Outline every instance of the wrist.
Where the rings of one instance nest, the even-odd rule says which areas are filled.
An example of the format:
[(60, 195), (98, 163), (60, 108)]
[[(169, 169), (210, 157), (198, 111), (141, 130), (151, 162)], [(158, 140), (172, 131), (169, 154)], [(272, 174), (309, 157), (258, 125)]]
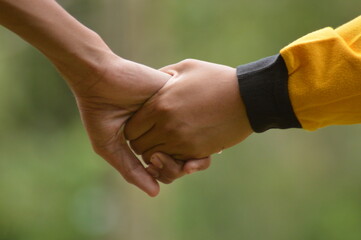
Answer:
[(75, 43), (76, 47), (68, 46), (60, 46), (59, 50), (62, 49), (62, 54), (53, 54), (53, 52), (48, 53), (44, 53), (60, 72), (70, 85), (77, 85), (83, 82), (91, 82), (91, 79), (98, 78), (109, 66), (109, 62), (121, 59), (113, 53), (96, 33), (93, 32), (88, 34), (87, 40), (82, 42)]
[(280, 54), (259, 60), (255, 62), (240, 66), (237, 69), (237, 75), (239, 83), (239, 87), (252, 129), (256, 132), (263, 132), (272, 128), (284, 129), (291, 128), (302, 128), (293, 110), (288, 91), (288, 71), (281, 55)]

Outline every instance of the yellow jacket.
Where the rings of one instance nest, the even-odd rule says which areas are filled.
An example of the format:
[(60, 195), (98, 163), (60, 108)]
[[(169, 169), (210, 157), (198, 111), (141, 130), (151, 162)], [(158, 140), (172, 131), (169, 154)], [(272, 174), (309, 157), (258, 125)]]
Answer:
[(281, 54), (287, 66), (289, 77), (288, 83), (289, 93), (294, 112), (304, 129), (313, 130), (329, 125), (350, 124), (361, 123), (361, 15), (359, 17), (348, 23), (336, 29), (326, 28), (309, 34), (297, 40), (281, 50)]
[(281, 50), (279, 54), (237, 67), (237, 74), (241, 96), (242, 96), (250, 123), (255, 132), (262, 132), (272, 128), (303, 128), (309, 130), (313, 130), (330, 125), (350, 124), (361, 123), (361, 16), (336, 29), (326, 28), (309, 34), (297, 40)]

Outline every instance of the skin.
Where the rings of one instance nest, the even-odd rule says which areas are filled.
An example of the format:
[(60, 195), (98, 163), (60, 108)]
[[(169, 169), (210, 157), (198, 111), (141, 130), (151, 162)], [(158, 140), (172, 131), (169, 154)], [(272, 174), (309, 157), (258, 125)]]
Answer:
[[(0, 24), (17, 34), (29, 43), (41, 51), (54, 65), (65, 79), (75, 96), (81, 117), (88, 134), (94, 150), (120, 172), (127, 181), (135, 185), (151, 196), (156, 196), (159, 192), (159, 185), (155, 178), (162, 182), (168, 183), (185, 174), (206, 169), (210, 164), (210, 158), (196, 159), (190, 159), (187, 163), (177, 161), (165, 154), (156, 154), (152, 163), (146, 170), (143, 165), (131, 151), (124, 137), (123, 130), (125, 124), (132, 114), (140, 108), (142, 104), (154, 95), (171, 78), (169, 74), (124, 59), (114, 54), (99, 36), (94, 32), (87, 28), (66, 12), (62, 7), (52, 0), (0, 0)], [(158, 169), (160, 173), (154, 174), (151, 169)]]
[(210, 167), (211, 161), (210, 157), (205, 158), (201, 159), (197, 159), (189, 160), (186, 162), (182, 160), (177, 160), (173, 158), (166, 154), (160, 152), (152, 155), (149, 166), (146, 168), (147, 172), (153, 176), (154, 178), (163, 183), (168, 184), (172, 183), (173, 181), (186, 175), (186, 174), (190, 174), (208, 169)]
[[(135, 152), (142, 155), (144, 161), (153, 163), (148, 171), (154, 176), (169, 183), (187, 172), (181, 168), (182, 162), (176, 160), (197, 159), (201, 159), (241, 142), (253, 132), (248, 120), (244, 104), (239, 92), (236, 70), (230, 67), (196, 60), (186, 60), (179, 63), (165, 67), (162, 71), (173, 76), (151, 99), (146, 102), (138, 112), (134, 114), (125, 127), (125, 134)], [(175, 159), (172, 164), (167, 164), (173, 169), (159, 168), (154, 162), (154, 155), (165, 152)], [(161, 158), (165, 161), (170, 162), (169, 158), (161, 154)]]
[(151, 196), (156, 196), (159, 192), (159, 183), (146, 170), (130, 149), (124, 137), (123, 130), (125, 123), (134, 112), (163, 86), (171, 76), (165, 73), (121, 58), (113, 53), (99, 36), (76, 20), (54, 1), (50, 0), (0, 0), (0, 24), (17, 34), (29, 43), (40, 50), (54, 65), (67, 82), (75, 96), (81, 117), (95, 151), (117, 169), (128, 182), (135, 185)]

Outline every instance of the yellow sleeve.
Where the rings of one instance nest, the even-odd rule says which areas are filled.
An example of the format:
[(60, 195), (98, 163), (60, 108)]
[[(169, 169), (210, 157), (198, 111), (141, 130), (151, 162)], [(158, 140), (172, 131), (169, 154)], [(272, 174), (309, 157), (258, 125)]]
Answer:
[(361, 15), (359, 17), (336, 29), (329, 28), (325, 28), (309, 34), (297, 40), (281, 50), (281, 54), (285, 61), (288, 70), (289, 78), (288, 86), (291, 103), (295, 113), (303, 128), (309, 130), (313, 130), (330, 125), (352, 124), (361, 123)]

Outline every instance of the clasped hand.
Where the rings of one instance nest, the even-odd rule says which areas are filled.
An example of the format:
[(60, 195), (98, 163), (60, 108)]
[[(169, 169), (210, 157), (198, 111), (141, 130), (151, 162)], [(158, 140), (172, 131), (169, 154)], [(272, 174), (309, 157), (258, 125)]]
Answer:
[[(100, 70), (93, 71), (93, 75), (89, 76), (88, 86), (71, 85), (77, 101), (81, 116), (95, 151), (117, 169), (126, 180), (140, 188), (151, 196), (156, 196), (159, 192), (159, 185), (157, 181), (168, 183), (186, 174), (205, 169), (210, 165), (210, 156), (214, 153), (234, 145), (246, 138), (252, 131), (248, 121), (243, 103), (239, 92), (235, 68), (194, 60), (186, 60), (174, 65), (167, 66), (159, 71), (121, 58), (112, 54), (104, 59), (102, 66), (107, 66)], [(126, 139), (136, 154), (140, 154), (148, 166), (146, 169), (129, 148)], [(60, 69), (63, 75), (69, 78), (77, 78), (68, 74)]]
[[(235, 68), (193, 60), (189, 60), (166, 67), (159, 71), (121, 58), (114, 54), (101, 38), (95, 33), (78, 22), (54, 1), (31, 1), (21, 0), (15, 1), (0, 1), (0, 24), (17, 34), (42, 52), (55, 66), (67, 81), (75, 96), (83, 122), (95, 151), (117, 169), (127, 181), (137, 186), (151, 196), (158, 195), (159, 185), (156, 179), (167, 184), (184, 174), (208, 168), (210, 162), (210, 155), (240, 142), (252, 132), (248, 122), (243, 104), (238, 89)], [(132, 152), (127, 143), (126, 137), (135, 152), (141, 155), (149, 167), (145, 169), (143, 165)]]
[(186, 174), (206, 169), (210, 164), (210, 156), (215, 153), (239, 143), (252, 133), (239, 91), (235, 68), (196, 60), (185, 60), (179, 63), (162, 68), (161, 71), (173, 77), (139, 109), (128, 121), (125, 127), (125, 135), (134, 151), (142, 157), (145, 163), (150, 164), (147, 169), (149, 173), (159, 181), (165, 183), (170, 183), (174, 180)]

